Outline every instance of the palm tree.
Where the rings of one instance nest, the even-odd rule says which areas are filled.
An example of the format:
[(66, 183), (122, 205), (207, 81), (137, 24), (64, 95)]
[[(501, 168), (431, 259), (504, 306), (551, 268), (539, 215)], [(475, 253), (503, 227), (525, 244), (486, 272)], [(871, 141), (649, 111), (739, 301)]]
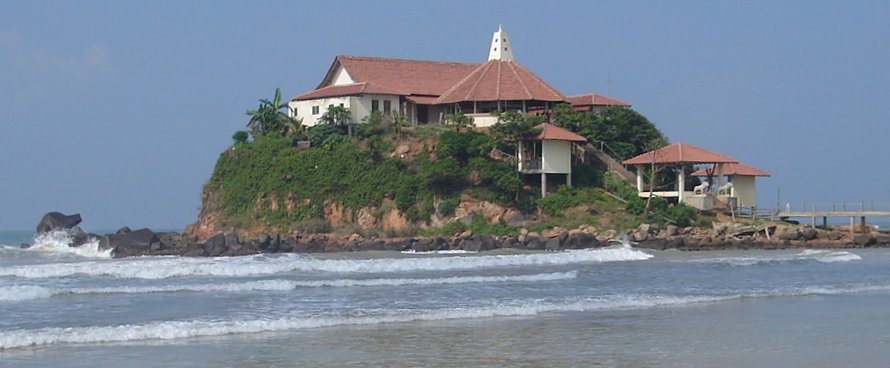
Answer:
[(282, 102), (280, 89), (276, 88), (274, 97), (271, 101), (267, 99), (260, 99), (258, 108), (254, 110), (247, 110), (246, 114), (251, 117), (246, 127), (251, 128), (251, 133), (255, 139), (260, 136), (275, 132), (282, 134), (286, 132), (289, 128), (293, 126), (293, 119), (284, 112), (282, 110), (287, 108), (287, 104)]

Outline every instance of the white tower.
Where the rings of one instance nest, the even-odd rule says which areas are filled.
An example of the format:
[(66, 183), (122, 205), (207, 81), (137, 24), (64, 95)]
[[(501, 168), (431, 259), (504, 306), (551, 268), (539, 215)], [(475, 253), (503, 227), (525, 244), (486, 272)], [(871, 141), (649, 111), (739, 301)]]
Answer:
[(500, 24), (498, 30), (494, 33), (488, 60), (496, 60), (513, 61), (513, 51), (507, 33), (503, 30)]

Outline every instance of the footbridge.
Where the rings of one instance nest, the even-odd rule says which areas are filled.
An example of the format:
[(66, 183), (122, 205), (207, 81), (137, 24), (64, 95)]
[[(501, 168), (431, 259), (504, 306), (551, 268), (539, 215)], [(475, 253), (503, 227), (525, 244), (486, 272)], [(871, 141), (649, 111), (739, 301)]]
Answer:
[(778, 211), (775, 216), (781, 219), (798, 218), (809, 218), (813, 227), (817, 227), (817, 219), (821, 218), (821, 225), (826, 228), (828, 224), (828, 218), (849, 218), (850, 222), (850, 232), (854, 233), (857, 218), (859, 220), (861, 231), (865, 231), (867, 226), (866, 219), (876, 217), (890, 217), (890, 202), (869, 202), (861, 201), (859, 202), (840, 202), (817, 204), (819, 203), (803, 203), (797, 207), (793, 207), (790, 203), (786, 203), (785, 206)]

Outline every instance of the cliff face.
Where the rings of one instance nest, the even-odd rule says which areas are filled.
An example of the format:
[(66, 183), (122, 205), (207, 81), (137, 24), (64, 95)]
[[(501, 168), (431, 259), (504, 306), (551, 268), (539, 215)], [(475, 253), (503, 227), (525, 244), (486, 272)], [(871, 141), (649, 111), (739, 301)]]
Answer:
[[(505, 207), (493, 202), (477, 199), (467, 195), (462, 195), (452, 214), (446, 216), (437, 210), (428, 221), (410, 221), (404, 212), (395, 207), (394, 202), (390, 199), (384, 199), (380, 206), (369, 206), (353, 210), (336, 201), (326, 201), (323, 206), (324, 231), (347, 237), (356, 232), (372, 233), (383, 235), (402, 235), (413, 229), (437, 228), (456, 221), (470, 223), (479, 216), (488, 224), (503, 222), (510, 223), (520, 223), (534, 218), (515, 209)], [(202, 194), (202, 206), (196, 222), (188, 226), (183, 235), (196, 237), (200, 241), (205, 241), (218, 233), (236, 233), (240, 238), (249, 239), (255, 238), (262, 234), (299, 235), (310, 231), (293, 228), (283, 228), (258, 224), (238, 224), (225, 216), (220, 206), (218, 188), (207, 185)], [(268, 199), (258, 202), (264, 205), (253, 208), (255, 213), (292, 208), (293, 196), (285, 196), (284, 200)]]

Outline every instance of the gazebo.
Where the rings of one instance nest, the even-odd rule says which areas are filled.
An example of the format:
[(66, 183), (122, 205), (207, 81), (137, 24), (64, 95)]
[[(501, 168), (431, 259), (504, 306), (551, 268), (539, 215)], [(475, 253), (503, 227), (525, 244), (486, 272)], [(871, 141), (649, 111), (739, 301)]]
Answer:
[[(726, 195), (737, 198), (737, 205), (743, 207), (752, 207), (756, 206), (756, 177), (768, 177), (771, 173), (740, 163), (731, 164), (724, 165), (723, 174), (727, 180), (733, 184), (729, 191)], [(691, 174), (693, 176), (709, 178), (716, 176), (717, 170), (717, 166), (711, 166), (697, 171)]]
[[(709, 164), (715, 165), (718, 179), (718, 186), (724, 186), (723, 176), (724, 164), (738, 164), (738, 160), (685, 143), (675, 143), (658, 149), (644, 153), (623, 162), (624, 165), (636, 166), (636, 180), (639, 197), (648, 197), (651, 193), (644, 188), (644, 172), (647, 167), (655, 167), (656, 171), (661, 167), (672, 166), (678, 168), (676, 190), (666, 191), (651, 191), (652, 195), (664, 198), (676, 198), (678, 203), (685, 203), (700, 209), (710, 209), (713, 205), (708, 195), (695, 195), (695, 191), (687, 191), (685, 187), (685, 169), (694, 165)], [(650, 182), (650, 186), (655, 184)]]

